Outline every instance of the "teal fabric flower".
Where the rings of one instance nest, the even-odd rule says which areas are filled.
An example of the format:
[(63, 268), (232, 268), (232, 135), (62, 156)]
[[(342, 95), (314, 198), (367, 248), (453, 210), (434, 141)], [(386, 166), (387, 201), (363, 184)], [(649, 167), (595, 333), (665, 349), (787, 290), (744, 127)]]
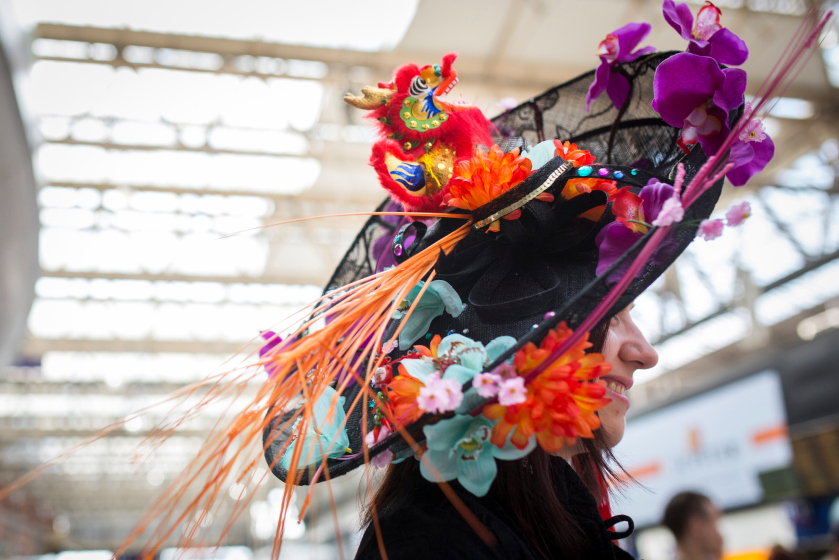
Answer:
[(531, 161), (533, 171), (545, 165), (549, 161), (555, 157), (556, 147), (553, 142), (553, 140), (546, 140), (534, 146), (529, 150), (525, 151), (522, 155)]
[(500, 448), (491, 444), (490, 439), (495, 422), (481, 415), (474, 417), (467, 415), (458, 415), (423, 428), (428, 447), (420, 466), (422, 475), (425, 479), (434, 482), (438, 481), (426, 464), (426, 460), (431, 462), (445, 481), (457, 479), (460, 484), (470, 492), (479, 497), (486, 495), (497, 473), (495, 459), (514, 460), (525, 456), (535, 448), (536, 438), (532, 437), (525, 449), (520, 450), (508, 441)]
[[(410, 349), (414, 342), (428, 332), (432, 320), (446, 312), (456, 318), (461, 314), (463, 307), (462, 302), (458, 294), (447, 282), (440, 280), (435, 280), (430, 283), (399, 335), (399, 349), (404, 351)], [(393, 319), (401, 319), (413, 303), (425, 283), (421, 280), (406, 296), (399, 308), (393, 315)]]
[[(313, 465), (320, 465), (324, 453), (329, 449), (328, 458), (338, 458), (349, 452), (349, 441), (346, 429), (342, 428), (346, 416), (343, 406), (346, 398), (342, 395), (335, 400), (335, 408), (328, 423), (326, 419), (332, 408), (334, 399), (337, 393), (332, 387), (327, 387), (313, 406), (313, 416), (303, 437), (303, 448), (301, 452), (298, 468)], [(280, 462), (282, 467), (288, 471), (295, 448), (300, 442), (300, 438), (295, 436), (295, 440), (287, 449)], [(292, 432), (296, 434), (301, 418), (297, 418), (292, 427)]]
[[(502, 353), (516, 344), (516, 339), (510, 336), (504, 336), (494, 339), (485, 347), (481, 342), (473, 340), (459, 334), (451, 334), (442, 339), (437, 347), (436, 360), (455, 363), (447, 367), (442, 377), (444, 379), (454, 379), (463, 384), (470, 380), (478, 373), (482, 372), (485, 367), (497, 359)], [(409, 374), (426, 384), (431, 375), (437, 374), (439, 366), (432, 357), (424, 356), (417, 359), (405, 359), (400, 362)]]
[[(447, 367), (441, 378), (446, 379), (453, 379), (462, 385), (471, 380), (476, 375), (482, 372), (485, 367), (496, 360), (501, 354), (516, 344), (516, 339), (510, 336), (502, 336), (493, 340), (485, 346), (480, 342), (474, 341), (460, 334), (451, 334), (442, 339), (437, 348), (437, 359), (456, 362)], [(418, 359), (407, 359), (400, 362), (408, 374), (427, 384), (432, 375), (437, 374), (439, 365), (432, 358), (425, 356)], [(464, 393), (464, 399), (455, 411), (461, 415), (484, 403), (485, 399), (479, 396), (475, 388), (471, 388)]]

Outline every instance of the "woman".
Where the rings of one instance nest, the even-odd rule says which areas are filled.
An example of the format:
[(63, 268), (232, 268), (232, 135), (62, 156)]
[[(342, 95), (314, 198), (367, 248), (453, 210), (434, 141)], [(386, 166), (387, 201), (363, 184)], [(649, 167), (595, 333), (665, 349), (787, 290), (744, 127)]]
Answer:
[[(598, 505), (608, 504), (607, 485), (617, 480), (611, 449), (622, 439), (633, 371), (654, 366), (657, 357), (629, 317), (630, 304), (664, 272), (699, 233), (709, 240), (719, 234), (722, 222), (710, 218), (726, 177), (740, 185), (767, 163), (773, 147), (750, 110), (744, 115), (745, 71), (720, 66), (740, 40), (727, 30), (719, 35), (719, 11), (711, 5), (702, 8), (700, 34), (684, 32), (690, 53), (652, 53), (652, 46), (634, 50), (650, 30), (649, 24), (628, 24), (600, 43), (600, 67), (509, 110), (488, 123), (475, 108), (440, 100), (458, 81), (451, 54), (436, 66), (404, 65), (391, 80), (363, 90), (364, 98), (347, 95), (349, 104), (370, 111), (383, 137), (374, 144), (371, 163), (392, 200), (369, 219), (333, 276), (313, 317), (324, 317), (322, 330), (302, 330), (289, 343), (271, 339), (261, 354), (275, 381), (270, 405), (284, 413), (267, 417), (263, 434), (266, 461), (291, 496), (292, 487), (331, 480), (365, 464), (388, 469), (364, 513), (365, 531), (357, 558), (628, 558), (611, 541), (631, 534), (632, 522), (623, 515), (604, 520)], [(664, 1), (665, 20), (684, 31), (692, 19), (688, 5)], [(630, 522), (626, 532), (608, 531), (621, 520)]]
[[(495, 543), (487, 544), (478, 536), (437, 487), (420, 476), (418, 462), (411, 460), (389, 466), (371, 504), (362, 512), (367, 527), (356, 556), (358, 560), (381, 558), (372, 521), (376, 511), (387, 556), (394, 559), (431, 558), (506, 558), (630, 558), (628, 554), (613, 545), (602, 524), (594, 496), (600, 496), (603, 490), (592, 473), (597, 472), (604, 479), (612, 474), (605, 459), (612, 459), (611, 450), (623, 437), (629, 402), (624, 393), (632, 386), (634, 370), (654, 367), (658, 356), (633, 321), (628, 307), (617, 314), (594, 341), (593, 351), (602, 351), (613, 370), (605, 377), (611, 402), (599, 411), (602, 437), (587, 446), (583, 438), (550, 457), (538, 448), (532, 454), (499, 470), (495, 485), (485, 498), (476, 499), (460, 487), (457, 493), (494, 535)], [(587, 486), (569, 465), (596, 465), (580, 470), (590, 475)]]

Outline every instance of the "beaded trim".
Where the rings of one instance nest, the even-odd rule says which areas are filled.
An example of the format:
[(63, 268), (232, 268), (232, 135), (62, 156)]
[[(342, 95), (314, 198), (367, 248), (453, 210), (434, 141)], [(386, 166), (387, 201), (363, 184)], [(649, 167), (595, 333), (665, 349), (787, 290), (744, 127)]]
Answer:
[(475, 223), (472, 227), (477, 230), (489, 225), (501, 218), (511, 213), (520, 208), (538, 196), (552, 186), (555, 181), (566, 171), (574, 165), (570, 162), (566, 161), (550, 174), (546, 180), (538, 187), (510, 205), (494, 213), (488, 217)]

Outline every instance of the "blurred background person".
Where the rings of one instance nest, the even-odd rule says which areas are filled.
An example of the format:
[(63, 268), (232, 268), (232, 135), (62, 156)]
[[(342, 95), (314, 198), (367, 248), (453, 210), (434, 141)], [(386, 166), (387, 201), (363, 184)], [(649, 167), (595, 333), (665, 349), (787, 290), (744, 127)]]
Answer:
[(664, 516), (663, 523), (673, 534), (676, 540), (677, 549), (676, 558), (680, 560), (720, 560), (723, 555), (723, 539), (718, 527), (718, 522), (721, 514), (719, 510), (707, 496), (694, 492), (682, 492), (673, 497), (667, 505)]
[(836, 525), (833, 529), (833, 534), (832, 545), (828, 553), (823, 556), (820, 560), (839, 560), (839, 525)]

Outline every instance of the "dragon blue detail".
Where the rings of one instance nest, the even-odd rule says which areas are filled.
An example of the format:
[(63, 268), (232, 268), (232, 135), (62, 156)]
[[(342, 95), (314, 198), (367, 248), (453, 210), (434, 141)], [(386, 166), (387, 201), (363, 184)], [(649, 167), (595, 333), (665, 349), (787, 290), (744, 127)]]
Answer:
[(425, 176), (421, 166), (404, 163), (398, 165), (397, 169), (389, 171), (392, 178), (406, 189), (412, 191), (418, 191), (425, 187)]

